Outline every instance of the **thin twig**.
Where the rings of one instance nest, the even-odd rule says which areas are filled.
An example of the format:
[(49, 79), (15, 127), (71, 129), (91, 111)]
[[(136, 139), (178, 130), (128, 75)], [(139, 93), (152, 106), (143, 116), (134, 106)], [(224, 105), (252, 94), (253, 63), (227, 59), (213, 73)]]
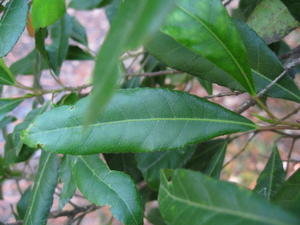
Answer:
[(237, 96), (242, 94), (244, 94), (238, 91), (232, 91), (234, 92), (229, 92), (221, 93), (214, 95), (210, 95), (202, 97), (208, 99), (215, 98), (223, 97), (232, 96)]
[(289, 170), (289, 167), (291, 158), (295, 145), (295, 144), (297, 140), (298, 139), (294, 138), (293, 137), (292, 142), (288, 155), (287, 160), (286, 170), (286, 174), (288, 174)]

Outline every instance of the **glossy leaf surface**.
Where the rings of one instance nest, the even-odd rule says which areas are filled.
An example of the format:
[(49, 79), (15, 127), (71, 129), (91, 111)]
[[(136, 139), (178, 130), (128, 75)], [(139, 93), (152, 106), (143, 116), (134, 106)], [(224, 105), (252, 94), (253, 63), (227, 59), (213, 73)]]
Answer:
[(284, 183), (286, 174), (284, 169), (282, 163), (279, 152), (277, 148), (278, 147), (274, 147), (271, 155), (264, 169), (258, 177), (256, 186), (254, 190), (255, 191), (269, 200), (273, 197), (280, 188), (283, 183)]
[(248, 19), (247, 22), (250, 26), (252, 28), (269, 44), (280, 40), (288, 34), (288, 33), (300, 24), (295, 20), (286, 7), (280, 0), (262, 0), (257, 6)]
[(15, 78), (11, 71), (8, 68), (5, 64), (4, 60), (0, 58), (0, 84), (9, 85), (14, 85), (15, 83)]
[(119, 79), (120, 71), (119, 67), (120, 63), (119, 59), (121, 55), (127, 50), (139, 47), (150, 35), (158, 29), (166, 15), (171, 9), (174, 3), (174, 0), (146, 0), (142, 1), (138, 0), (133, 0), (129, 1), (122, 1), (118, 12), (111, 25), (111, 28), (103, 45), (96, 59), (95, 67), (93, 72), (94, 76), (93, 84), (95, 88), (93, 90), (90, 106), (89, 108), (88, 121), (94, 121), (96, 117), (95, 111), (102, 110), (106, 103), (109, 101), (113, 94), (116, 86), (117, 80)]
[(200, 1), (196, 0), (176, 0), (177, 7), (167, 19), (166, 23), (161, 30), (161, 31), (174, 39), (185, 47), (205, 58), (220, 68), (225, 71), (237, 81), (251, 94), (255, 94), (255, 89), (253, 84), (251, 72), (248, 64), (247, 53), (239, 33), (224, 7), (219, 0), (204, 0)]
[(276, 194), (273, 199), (273, 202), (290, 211), (295, 213), (295, 214), (299, 216), (300, 210), (300, 170), (298, 169), (282, 186)]
[(219, 178), (222, 169), (226, 151), (227, 145), (227, 141), (223, 139), (217, 139), (219, 140), (214, 140), (199, 144), (197, 147), (195, 152), (192, 157), (189, 161), (186, 166), (187, 168), (195, 170), (200, 171), (212, 177)]
[(40, 146), (47, 151), (68, 154), (84, 154), (118, 152), (148, 152), (164, 150), (177, 149), (186, 145), (203, 141), (221, 135), (255, 129), (256, 127), (252, 122), (245, 118), (218, 105), (191, 95), (181, 92), (164, 89), (155, 89), (146, 88), (142, 89), (132, 89), (120, 90), (93, 124), (84, 133), (83, 122), (85, 117), (84, 113), (88, 106), (89, 98), (82, 99), (73, 106), (64, 106), (56, 108), (38, 117), (23, 134), (23, 139), (28, 146)]
[(126, 225), (141, 225), (143, 222), (143, 210), (141, 205), (140, 198), (138, 194), (134, 183), (129, 176), (123, 173), (115, 171), (111, 171), (96, 155), (91, 156), (79, 156), (73, 172), (77, 186), (83, 195), (90, 201), (100, 206), (109, 205), (111, 209), (113, 216)]
[(65, 12), (65, 1), (63, 0), (34, 0), (31, 9), (31, 13), (32, 23), (35, 29), (42, 28), (46, 27), (53, 24), (63, 16)]
[(190, 159), (194, 152), (196, 146), (190, 146), (180, 150), (149, 153), (144, 153), (136, 154), (136, 158), (138, 165), (138, 167), (143, 174), (145, 180), (151, 188), (158, 191), (160, 180), (160, 173), (161, 169), (175, 169), (183, 167), (188, 160)]
[(52, 205), (54, 192), (57, 183), (58, 171), (58, 159), (56, 155), (46, 152), (42, 152), (40, 160), (39, 169), (37, 174), (35, 180), (30, 199), (30, 202), (25, 215), (24, 221), (23, 225), (43, 225), (47, 223), (48, 215)]
[(23, 32), (26, 24), (26, 19), (28, 8), (28, 4), (27, 0), (12, 0), (7, 3), (7, 4), (0, 20), (0, 57), (7, 55), (7, 54), (14, 46)]
[(18, 106), (24, 99), (18, 98), (13, 98), (11, 99), (7, 98), (3, 98), (1, 99), (0, 97), (0, 116), (2, 116), (9, 112), (10, 112)]
[(159, 194), (159, 203), (161, 213), (167, 224), (178, 225), (184, 224), (195, 225), (211, 225), (222, 224), (251, 225), (294, 225), (299, 224), (299, 219), (288, 213), (276, 206), (263, 199), (254, 193), (239, 187), (234, 184), (222, 181), (218, 181), (200, 173), (186, 170), (175, 170), (177, 171), (166, 173), (162, 173), (161, 184)]

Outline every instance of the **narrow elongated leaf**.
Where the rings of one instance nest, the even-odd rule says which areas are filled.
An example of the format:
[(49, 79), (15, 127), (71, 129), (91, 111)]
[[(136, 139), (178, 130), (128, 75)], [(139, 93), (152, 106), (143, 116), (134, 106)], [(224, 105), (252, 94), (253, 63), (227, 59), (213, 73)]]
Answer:
[(247, 22), (250, 26), (252, 28), (269, 44), (281, 40), (285, 36), (292, 30), (296, 28), (299, 24), (293, 17), (289, 12), (286, 6), (279, 0), (262, 0), (257, 6), (248, 19)]
[(5, 64), (3, 59), (0, 58), (0, 84), (9, 85), (14, 85), (15, 83), (15, 78), (11, 71), (8, 68)]
[(6, 126), (11, 123), (16, 121), (17, 119), (15, 117), (11, 116), (0, 116), (0, 129), (4, 128)]
[(78, 46), (70, 45), (68, 49), (68, 54), (67, 52), (66, 60), (94, 60), (94, 57), (89, 53), (85, 51), (79, 47)]
[(7, 3), (2, 16), (0, 20), (0, 57), (6, 56), (8, 52), (12, 49), (23, 32), (24, 29), (26, 24), (26, 19), (28, 8), (28, 2), (25, 0), (12, 0)]
[(88, 46), (88, 40), (85, 28), (81, 25), (79, 21), (74, 17), (71, 17), (72, 23), (72, 29), (71, 38), (79, 43), (84, 44), (82, 45)]
[(50, 65), (56, 75), (59, 75), (60, 69), (61, 66), (67, 55), (69, 47), (69, 39), (71, 35), (72, 29), (72, 21), (70, 16), (66, 14), (61, 19), (51, 27), (51, 36), (52, 44), (46, 48), (48, 52)]
[(196, 147), (194, 146), (190, 146), (181, 150), (171, 151), (160, 152), (148, 153), (144, 153), (136, 154), (136, 158), (138, 165), (138, 167), (143, 174), (144, 178), (152, 189), (158, 190), (160, 181), (160, 169), (175, 169), (183, 167), (188, 160), (190, 159), (193, 154)]
[(162, 173), (161, 184), (159, 194), (160, 211), (167, 224), (178, 225), (183, 225), (187, 224), (192, 225), (215, 225), (217, 224), (230, 225), (234, 224), (239, 225), (293, 225), (299, 224), (299, 220), (295, 217), (276, 206), (271, 204), (254, 193), (239, 187), (234, 184), (213, 179), (200, 173), (186, 170), (176, 170), (170, 174)]
[(129, 176), (123, 173), (115, 171), (111, 171), (96, 155), (92, 156), (79, 156), (76, 164), (74, 168), (74, 176), (78, 187), (82, 194), (90, 201), (100, 206), (107, 205), (111, 207), (112, 214), (120, 221), (126, 225), (141, 225), (143, 222), (143, 210), (141, 205), (140, 198), (138, 194), (134, 183)]
[[(233, 89), (244, 90), (235, 80), (224, 71), (220, 69), (210, 62), (172, 39), (172, 38), (162, 33), (157, 33), (146, 46), (147, 49), (150, 53), (169, 66), (174, 68), (191, 74), (214, 83), (229, 87)], [(283, 68), (278, 58), (258, 36), (255, 32), (250, 29), (246, 24), (239, 22), (235, 22), (247, 49), (249, 62), (251, 67), (253, 78), (257, 91), (259, 91), (265, 87), (283, 71)], [(286, 99), (298, 102), (300, 102), (300, 91), (293, 81), (293, 80), (286, 76), (275, 84), (266, 94), (267, 96)], [(261, 54), (257, 54), (258, 51)]]
[(177, 149), (186, 145), (206, 140), (221, 135), (255, 129), (256, 127), (252, 122), (245, 118), (218, 105), (183, 92), (172, 91), (164, 89), (155, 89), (146, 88), (142, 89), (132, 89), (120, 90), (97, 119), (97, 121), (90, 126), (88, 132), (84, 132), (83, 127), (84, 114), (89, 102), (89, 98), (82, 99), (73, 106), (64, 106), (56, 108), (38, 117), (23, 134), (23, 140), (30, 146), (40, 146), (45, 150), (52, 152), (57, 152), (67, 154), (84, 154), (118, 152), (147, 152), (173, 149)]
[(283, 185), (276, 194), (273, 199), (273, 202), (290, 211), (294, 213), (299, 216), (300, 210), (300, 169), (298, 169)]
[(286, 6), (289, 10), (292, 15), (300, 22), (300, 12), (299, 14), (300, 6), (300, 2), (297, 0), (282, 0), (282, 1)]
[(65, 1), (63, 0), (34, 0), (32, 5), (31, 12), (32, 23), (35, 29), (42, 28), (46, 27), (53, 24), (63, 16), (65, 12)]
[(18, 219), (23, 220), (25, 216), (26, 212), (26, 210), (29, 204), (32, 191), (30, 187), (29, 188), (28, 187), (24, 193), (23, 193), (21, 198), (17, 204), (17, 207)]
[(0, 115), (2, 116), (9, 112), (10, 112), (18, 106), (24, 99), (20, 98), (13, 98), (11, 99), (7, 98), (4, 98), (0, 99)]
[(96, 62), (93, 74), (94, 74), (94, 86), (88, 118), (89, 121), (93, 121), (97, 115), (97, 111), (102, 110), (103, 106), (107, 103), (112, 96), (120, 73), (118, 66), (119, 66), (119, 58), (124, 51), (140, 46), (152, 33), (156, 31), (167, 14), (174, 4), (174, 0), (146, 0), (142, 1), (138, 0), (132, 0), (130, 1), (122, 1), (120, 8), (116, 16), (111, 25), (111, 28), (107, 37), (96, 59)]
[(72, 169), (75, 160), (74, 157), (69, 156), (65, 156), (62, 161), (59, 172), (60, 179), (63, 183), (63, 188), (60, 194), (59, 204), (59, 208), (62, 209), (65, 205), (72, 197), (74, 194), (76, 190), (76, 186), (74, 180), (72, 176)]
[[(174, 39), (182, 45), (205, 58), (232, 76), (237, 81), (251, 94), (255, 94), (255, 90), (252, 79), (250, 68), (248, 64), (247, 53), (244, 45), (240, 37), (239, 33), (220, 0), (204, 0), (200, 1), (196, 0), (177, 0), (177, 5), (176, 9), (167, 19), (166, 23), (161, 30), (166, 34)], [(210, 15), (214, 15), (213, 19)]]
[(54, 191), (57, 183), (58, 171), (58, 159), (56, 155), (46, 152), (42, 152), (38, 173), (36, 176), (34, 184), (31, 195), (30, 202), (25, 215), (24, 221), (23, 225), (35, 225), (37, 224), (42, 225), (46, 224), (49, 212), (52, 205)]
[(280, 155), (276, 146), (275, 146), (271, 155), (268, 161), (268, 162), (258, 178), (256, 186), (254, 190), (255, 191), (269, 200), (274, 196), (284, 182), (285, 180), (285, 173), (280, 156)]
[(219, 178), (222, 169), (226, 151), (227, 145), (227, 141), (223, 139), (217, 139), (219, 140), (215, 140), (203, 143), (197, 146), (196, 152), (194, 154), (187, 164), (186, 166), (187, 168), (200, 171), (212, 177)]

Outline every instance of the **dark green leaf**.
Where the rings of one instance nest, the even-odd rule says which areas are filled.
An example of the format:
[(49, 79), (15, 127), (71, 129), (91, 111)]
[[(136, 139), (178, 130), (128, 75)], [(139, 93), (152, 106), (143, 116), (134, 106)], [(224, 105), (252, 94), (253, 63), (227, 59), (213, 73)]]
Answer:
[(32, 192), (30, 187), (26, 189), (26, 191), (22, 194), (21, 198), (17, 204), (17, 210), (18, 216), (19, 218), (17, 219), (23, 220), (25, 216), (27, 207), (28, 207), (31, 195)]
[(7, 98), (3, 98), (1, 99), (0, 97), (0, 115), (2, 116), (9, 112), (10, 112), (18, 106), (24, 99), (20, 98), (10, 98), (12, 99)]
[(30, 199), (29, 205), (26, 211), (26, 214), (24, 220), (24, 225), (43, 225), (47, 223), (48, 215), (52, 205), (54, 192), (57, 183), (58, 171), (58, 166), (59, 162), (57, 156), (53, 154), (49, 153), (43, 151), (40, 160), (38, 172), (36, 176)]
[(247, 22), (250, 26), (252, 28), (269, 44), (280, 40), (284, 37), (292, 30), (298, 26), (299, 24), (293, 17), (289, 12), (285, 5), (279, 0), (262, 0), (257, 6), (248, 19)]
[(213, 84), (210, 82), (206, 80), (204, 80), (200, 78), (198, 78), (198, 80), (199, 82), (209, 95), (212, 95), (213, 93)]
[(4, 128), (5, 127), (9, 124), (16, 121), (16, 118), (12, 116), (0, 116), (0, 129)]
[(183, 167), (187, 161), (191, 158), (195, 150), (195, 146), (190, 146), (183, 149), (174, 151), (169, 151), (149, 153), (144, 153), (136, 154), (136, 158), (138, 165), (138, 167), (143, 174), (145, 180), (152, 189), (158, 190), (160, 182), (160, 173), (161, 169), (175, 169)]
[(286, 174), (285, 173), (280, 156), (280, 155), (276, 146), (275, 146), (271, 155), (264, 169), (259, 176), (254, 191), (263, 196), (268, 200), (272, 199), (283, 183), (284, 183)]
[(34, 0), (32, 5), (31, 10), (32, 23), (35, 29), (42, 28), (46, 27), (53, 24), (63, 16), (65, 12), (65, 1), (63, 0)]
[(227, 141), (224, 139), (217, 139), (219, 140), (214, 140), (207, 142), (198, 145), (196, 151), (191, 159), (187, 164), (187, 168), (200, 171), (212, 177), (219, 178), (222, 169), (226, 151), (227, 145)]
[(15, 144), (13, 141), (12, 134), (9, 134), (6, 139), (5, 142), (5, 152), (4, 154), (5, 164), (8, 165), (25, 161), (29, 159), (33, 154), (34, 153), (34, 149), (32, 149), (25, 145), (23, 145), (21, 150), (18, 155), (16, 151), (17, 149), (14, 144)]
[(159, 208), (152, 208), (148, 215), (147, 214), (147, 219), (151, 224), (156, 225), (166, 225), (166, 224), (163, 219), (160, 213)]
[(136, 183), (140, 181), (142, 177), (141, 173), (137, 167), (137, 163), (135, 159), (134, 154), (130, 153), (124, 154), (120, 153), (122, 154), (105, 154), (105, 159), (108, 165), (111, 170), (115, 170), (124, 172), (131, 176)]
[(64, 156), (63, 160), (62, 160), (60, 168), (59, 173), (60, 178), (63, 183), (63, 188), (60, 194), (59, 204), (59, 208), (62, 209), (65, 205), (72, 197), (74, 194), (76, 190), (76, 187), (75, 182), (72, 176), (72, 168), (75, 160), (73, 157), (69, 156)]
[(14, 85), (15, 83), (15, 78), (11, 71), (9, 69), (5, 64), (3, 59), (0, 58), (0, 84), (9, 85)]
[(262, 0), (240, 0), (239, 7), (239, 8), (241, 11), (244, 17), (247, 19), (251, 14), (255, 8)]
[[(174, 39), (185, 47), (205, 58), (220, 68), (225, 71), (237, 81), (251, 94), (255, 94), (255, 88), (253, 84), (250, 67), (248, 66), (247, 52), (241, 38), (239, 33), (220, 0), (204, 0), (200, 1), (196, 0), (177, 0), (177, 8), (167, 19), (166, 23), (161, 30), (161, 31)], [(214, 15), (213, 20), (211, 15)]]
[(282, 0), (282, 1), (286, 6), (289, 10), (292, 15), (300, 22), (300, 14), (299, 12), (300, 8), (300, 4), (299, 0)]
[(41, 146), (46, 151), (68, 154), (83, 154), (125, 152), (147, 152), (176, 149), (183, 147), (187, 145), (210, 139), (214, 137), (226, 134), (251, 130), (257, 128), (252, 122), (245, 118), (218, 105), (192, 95), (182, 92), (159, 89), (144, 88), (140, 89), (130, 89), (120, 90), (93, 124), (89, 127), (88, 131), (84, 131), (84, 126), (85, 112), (90, 102), (89, 97), (81, 100), (73, 106), (62, 106), (45, 113), (37, 118), (23, 133), (23, 139), (25, 143), (32, 147)]
[(26, 24), (26, 20), (28, 7), (28, 2), (25, 0), (12, 0), (7, 3), (7, 4), (0, 20), (0, 57), (6, 56), (8, 52), (12, 49), (23, 32), (24, 29)]
[[(27, 55), (21, 59), (17, 61), (10, 66), (10, 69), (13, 74), (20, 75), (32, 75), (35, 73), (35, 69), (37, 61), (36, 58), (37, 60), (36, 54), (38, 54), (36, 50), (33, 50)], [(49, 68), (48, 64), (47, 63), (43, 57), (41, 60), (41, 69), (44, 70)]]
[(74, 105), (80, 98), (79, 94), (77, 93), (72, 93), (68, 94), (62, 97), (56, 105), (58, 106), (65, 105)]
[[(12, 135), (13, 139), (14, 146), (16, 154), (18, 155), (22, 149), (23, 145), (23, 142), (20, 137), (20, 133), (29, 126), (36, 117), (40, 114), (46, 111), (48, 107), (48, 104), (45, 104), (44, 106), (37, 109), (35, 109), (28, 113), (23, 122), (19, 124), (15, 127)], [(38, 146), (37, 148), (39, 148)]]
[(52, 26), (50, 31), (52, 43), (50, 46), (47, 46), (47, 50), (48, 52), (50, 65), (56, 75), (59, 75), (60, 68), (68, 53), (69, 43), (69, 39), (71, 35), (72, 29), (72, 23), (71, 18), (69, 15), (65, 14), (66, 15)]
[(70, 46), (69, 47), (68, 52), (66, 58), (68, 60), (94, 60), (94, 58), (91, 54), (77, 46), (72, 45)]
[(82, 45), (88, 46), (88, 40), (85, 28), (81, 25), (79, 21), (74, 17), (71, 17), (72, 25), (72, 29), (71, 38), (79, 43), (84, 44)]
[(129, 176), (123, 173), (115, 171), (111, 171), (96, 155), (92, 156), (79, 156), (77, 160), (78, 160), (74, 168), (74, 176), (78, 187), (82, 194), (90, 201), (100, 206), (107, 205), (111, 207), (112, 214), (120, 221), (126, 225), (141, 225), (143, 222), (143, 210), (141, 205), (140, 198), (138, 194), (134, 183)]
[(283, 185), (276, 194), (273, 199), (273, 202), (290, 211), (295, 213), (295, 214), (299, 216), (300, 210), (300, 169), (298, 169)]
[(299, 220), (295, 217), (276, 206), (271, 204), (254, 193), (230, 183), (213, 179), (200, 173), (186, 170), (177, 170), (168, 174), (162, 173), (159, 195), (159, 203), (161, 213), (167, 224), (178, 225), (215, 225), (219, 224), (226, 225), (288, 225), (294, 225), (299, 224)]
[(112, 96), (118, 79), (120, 74), (119, 63), (119, 58), (124, 51), (138, 47), (148, 39), (150, 35), (156, 31), (167, 14), (173, 6), (175, 0), (146, 0), (142, 1), (138, 0), (132, 0), (130, 1), (123, 1), (117, 14), (111, 25), (111, 28), (103, 45), (96, 59), (96, 62), (93, 74), (94, 74), (94, 87), (93, 91), (87, 119), (90, 122), (95, 120), (97, 113), (105, 106)]
[(69, 6), (69, 7), (79, 10), (87, 10), (96, 8), (103, 0), (87, 0), (89, 1), (85, 0), (72, 0)]

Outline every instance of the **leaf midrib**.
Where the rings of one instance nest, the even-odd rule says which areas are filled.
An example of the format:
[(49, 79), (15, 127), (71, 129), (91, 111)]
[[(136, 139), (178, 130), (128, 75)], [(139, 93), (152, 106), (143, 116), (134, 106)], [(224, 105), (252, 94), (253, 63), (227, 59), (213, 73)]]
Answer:
[[(254, 129), (256, 129), (256, 125), (250, 123), (233, 121), (227, 120), (221, 120), (205, 118), (149, 118), (144, 119), (131, 119), (115, 121), (103, 122), (90, 125), (90, 127), (94, 127), (108, 125), (112, 125), (126, 123), (150, 122), (157, 121), (189, 121), (206, 122), (225, 123), (231, 124), (242, 125), (250, 127)], [(45, 133), (54, 132), (60, 130), (64, 130), (82, 128), (85, 126), (83, 125), (76, 125), (78, 126), (64, 127), (47, 130), (42, 130), (37, 132), (33, 132), (30, 134), (35, 133)], [(31, 129), (34, 125), (34, 122), (27, 130), (27, 131)]]
[[(102, 181), (104, 180), (95, 172), (93, 168), (91, 168), (86, 160), (81, 156), (78, 157), (82, 160), (82, 161), (92, 173), (95, 177), (99, 179), (101, 183), (108, 187), (111, 191), (117, 195), (125, 205), (129, 212), (135, 223), (135, 224), (139, 224), (136, 219), (133, 212), (132, 211), (128, 205), (126, 201), (124, 201), (122, 197), (109, 185)], [(110, 171), (109, 173), (111, 173)]]
[(202, 20), (189, 13), (186, 9), (182, 7), (177, 4), (177, 7), (181, 10), (186, 14), (201, 24), (220, 44), (223, 48), (228, 54), (234, 63), (237, 67), (244, 78), (250, 90), (254, 93), (256, 93), (255, 92), (252, 85), (251, 84), (250, 80), (248, 78), (247, 74), (236, 59), (232, 53), (218, 36), (215, 32), (208, 27)]
[(189, 200), (183, 199), (180, 198), (170, 193), (165, 187), (161, 185), (161, 188), (173, 199), (182, 203), (189, 205), (193, 207), (200, 208), (206, 210), (212, 211), (218, 213), (225, 214), (252, 220), (256, 221), (260, 221), (265, 223), (268, 224), (272, 223), (274, 225), (286, 225), (286, 223), (283, 223), (273, 220), (270, 218), (263, 217), (252, 214), (242, 212), (231, 210), (227, 208), (223, 208), (201, 204), (197, 202), (193, 202)]

